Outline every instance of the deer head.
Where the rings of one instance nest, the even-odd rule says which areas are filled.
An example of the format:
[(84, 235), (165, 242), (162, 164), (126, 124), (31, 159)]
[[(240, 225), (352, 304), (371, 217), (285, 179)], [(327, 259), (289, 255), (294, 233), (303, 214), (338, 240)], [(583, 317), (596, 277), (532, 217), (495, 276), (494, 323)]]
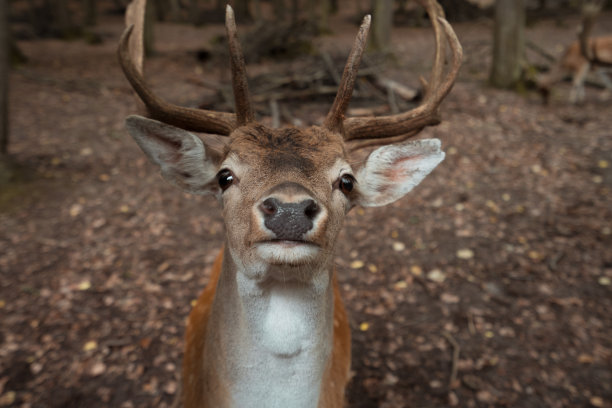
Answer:
[[(443, 11), (435, 0), (422, 0), (434, 27), (436, 46), (434, 65), (422, 104), (408, 112), (380, 117), (345, 118), (370, 24), (370, 16), (364, 18), (349, 56), (336, 97), (323, 125), (302, 129), (291, 127), (274, 130), (257, 122), (250, 101), (244, 60), (237, 37), (233, 11), (227, 6), (226, 19), (236, 114), (186, 108), (170, 104), (153, 93), (142, 76), (142, 19), (137, 18), (144, 13), (144, 1), (138, 0), (128, 15), (128, 26), (120, 41), (119, 58), (126, 77), (147, 108), (150, 118), (131, 116), (127, 119), (127, 129), (153, 164), (159, 167), (164, 178), (170, 183), (189, 193), (214, 195), (222, 205), (227, 234), (226, 244), (233, 259), (253, 279), (264, 279), (275, 270), (274, 266), (293, 266), (305, 272), (289, 276), (282, 274), (279, 279), (312, 279), (308, 274), (312, 265), (330, 262), (336, 239), (348, 211), (355, 206), (381, 206), (394, 202), (410, 191), (444, 159), (438, 139), (428, 139), (406, 142), (424, 128), (439, 123), (439, 105), (451, 89), (461, 63), (462, 49), (454, 32), (443, 16)], [(190, 131), (228, 136), (223, 152), (212, 149)], [(370, 154), (362, 168), (353, 168), (350, 164), (350, 151), (369, 146), (380, 146)], [(450, 66), (445, 74), (445, 45), (448, 41), (451, 52)]]

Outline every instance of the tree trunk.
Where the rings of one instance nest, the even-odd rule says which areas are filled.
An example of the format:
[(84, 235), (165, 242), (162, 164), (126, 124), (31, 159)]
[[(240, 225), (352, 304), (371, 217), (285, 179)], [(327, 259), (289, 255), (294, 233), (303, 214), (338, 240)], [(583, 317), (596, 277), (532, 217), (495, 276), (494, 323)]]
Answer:
[(73, 22), (68, 3), (68, 0), (51, 0), (51, 9), (54, 14), (56, 29), (60, 37), (66, 39), (74, 37), (78, 30), (77, 26)]
[(275, 21), (282, 21), (285, 19), (286, 11), (285, 5), (283, 0), (272, 0), (273, 9)]
[(249, 0), (236, 0), (234, 3), (234, 7), (236, 16), (239, 16), (240, 20), (243, 21), (252, 21), (253, 18), (250, 11)]
[(156, 19), (156, 14), (155, 5), (153, 1), (148, 1), (146, 5), (143, 37), (144, 49), (145, 56), (150, 56), (154, 54), (154, 26)]
[(8, 93), (10, 58), (9, 29), (8, 20), (8, 0), (0, 0), (0, 161), (3, 161), (8, 149), (9, 134), (8, 119)]
[(331, 11), (331, 4), (329, 0), (319, 0), (318, 3), (319, 10), (319, 14), (317, 24), (319, 34), (320, 33), (326, 33), (330, 32), (329, 19)]
[(256, 23), (258, 23), (258, 24), (263, 22), (263, 19), (261, 7), (261, 1), (259, 0), (253, 0), (254, 18)]
[(95, 26), (97, 23), (97, 13), (96, 0), (84, 0), (84, 10), (85, 8), (84, 14), (85, 16), (84, 20), (85, 26)]
[(291, 3), (291, 21), (295, 24), (298, 20), (299, 18), (300, 4), (299, 0), (292, 0)]
[(525, 4), (525, 0), (497, 0), (495, 10), (495, 21), (493, 55), (493, 63), (490, 77), (490, 81), (493, 86), (504, 88), (511, 88), (517, 86), (521, 77), (524, 60), (524, 50)]
[(374, 5), (373, 18), (373, 24), (372, 46), (374, 49), (388, 54), (391, 50), (391, 32), (393, 20), (393, 0), (376, 0)]

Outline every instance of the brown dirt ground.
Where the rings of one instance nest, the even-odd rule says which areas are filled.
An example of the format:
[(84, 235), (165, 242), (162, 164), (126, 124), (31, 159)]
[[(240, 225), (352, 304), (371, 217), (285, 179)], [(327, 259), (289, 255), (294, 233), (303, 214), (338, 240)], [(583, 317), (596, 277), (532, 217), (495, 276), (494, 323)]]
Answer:
[[(536, 97), (495, 90), (485, 86), (490, 59), (490, 20), (456, 25), (467, 57), (457, 84), (443, 106), (444, 123), (422, 134), (441, 138), (448, 158), (408, 197), (383, 209), (355, 209), (348, 219), (336, 257), (353, 333), (353, 379), (348, 391), (349, 407), (566, 407), (612, 407), (612, 111), (597, 89), (587, 89), (587, 102), (579, 107), (567, 105), (568, 84), (558, 86), (550, 106), (542, 106)], [(138, 110), (115, 60), (115, 44), (121, 30), (121, 18), (107, 16), (98, 29), (105, 43), (93, 47), (80, 41), (37, 40), (19, 44), (30, 60), (11, 75), (11, 153), (23, 169), (21, 179), (3, 190), (0, 201), (0, 407), (165, 407), (176, 395), (185, 320), (192, 301), (207, 282), (207, 273), (225, 234), (218, 206), (206, 198), (185, 195), (164, 184), (123, 129), (123, 117)], [(198, 64), (192, 53), (223, 27), (200, 29), (172, 24), (157, 26), (158, 55), (148, 61), (147, 74), (156, 90), (175, 103), (194, 104), (208, 91), (192, 84), (204, 72), (216, 81), (228, 78), (215, 63)], [(398, 60), (388, 74), (412, 85), (429, 66), (432, 41), (428, 29), (397, 28), (393, 33)], [(559, 54), (559, 46), (572, 40), (577, 20), (570, 18), (562, 26), (547, 20), (529, 28), (527, 37)], [(321, 48), (346, 53), (356, 28), (338, 19), (334, 35), (319, 40)], [(320, 102), (288, 107), (307, 122), (320, 121), (329, 105)], [(252, 73), (274, 69), (272, 63), (248, 67)], [(606, 14), (600, 27), (612, 28), (612, 15)]]

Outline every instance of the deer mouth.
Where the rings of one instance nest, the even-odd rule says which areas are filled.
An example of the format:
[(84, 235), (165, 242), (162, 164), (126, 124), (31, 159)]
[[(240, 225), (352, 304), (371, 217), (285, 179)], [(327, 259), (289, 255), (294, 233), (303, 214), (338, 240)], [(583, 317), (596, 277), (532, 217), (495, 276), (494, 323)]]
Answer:
[(285, 264), (296, 265), (308, 263), (314, 260), (319, 253), (321, 248), (313, 242), (304, 240), (292, 240), (275, 239), (259, 242), (255, 246), (258, 256), (270, 264)]
[(313, 242), (305, 240), (301, 240), (281, 239), (272, 239), (274, 240), (265, 241), (265, 243), (267, 243), (277, 245), (284, 247), (289, 248), (295, 247), (301, 245), (314, 245), (316, 246)]

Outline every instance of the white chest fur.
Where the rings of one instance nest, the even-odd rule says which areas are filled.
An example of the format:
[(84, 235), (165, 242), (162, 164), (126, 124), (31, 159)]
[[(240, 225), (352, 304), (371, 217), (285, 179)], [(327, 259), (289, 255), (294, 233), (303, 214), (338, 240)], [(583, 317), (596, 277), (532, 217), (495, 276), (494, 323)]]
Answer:
[(331, 352), (333, 331), (333, 297), (328, 273), (320, 273), (318, 281), (310, 284), (272, 281), (263, 286), (237, 272), (234, 283), (239, 296), (225, 297), (226, 302), (239, 302), (223, 308), (233, 315), (224, 317), (233, 319), (235, 324), (224, 324), (226, 329), (232, 327), (226, 350), (227, 367), (233, 406), (243, 408), (317, 408), (322, 378)]

